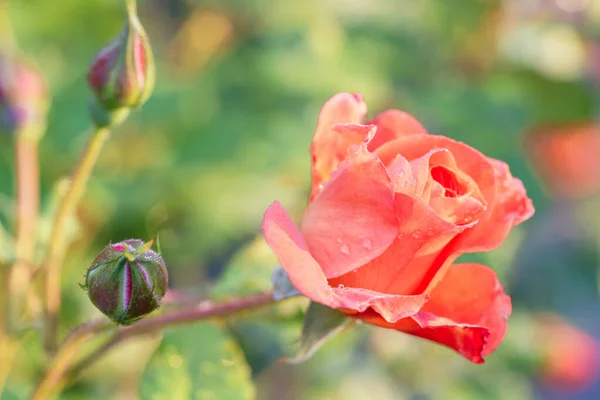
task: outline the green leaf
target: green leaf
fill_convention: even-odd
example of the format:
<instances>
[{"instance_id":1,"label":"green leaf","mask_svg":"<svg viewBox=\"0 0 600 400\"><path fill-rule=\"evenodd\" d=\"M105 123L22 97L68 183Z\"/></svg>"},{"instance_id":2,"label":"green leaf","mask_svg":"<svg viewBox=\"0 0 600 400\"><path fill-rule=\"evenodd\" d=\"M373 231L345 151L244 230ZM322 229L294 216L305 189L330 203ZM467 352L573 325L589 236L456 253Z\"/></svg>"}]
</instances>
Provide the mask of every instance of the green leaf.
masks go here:
<instances>
[{"instance_id":1,"label":"green leaf","mask_svg":"<svg viewBox=\"0 0 600 400\"><path fill-rule=\"evenodd\" d=\"M264 240L263 236L257 236L253 241L236 253L227 266L223 274L213 288L212 292L212 296L217 298L235 296L247 295L272 289L271 276L275 267L278 263L276 257Z\"/></svg>"},{"instance_id":2,"label":"green leaf","mask_svg":"<svg viewBox=\"0 0 600 400\"><path fill-rule=\"evenodd\" d=\"M251 377L251 372L239 347L221 328L213 324L203 323L190 326L176 328L165 331L163 342L151 359L142 377L140 385L140 398L154 400L186 400L190 399L207 400L231 400L255 399L255 390Z\"/></svg>"},{"instance_id":3,"label":"green leaf","mask_svg":"<svg viewBox=\"0 0 600 400\"><path fill-rule=\"evenodd\" d=\"M338 311L315 302L311 302L306 312L300 340L300 345L295 357L283 359L283 363L296 364L301 363L307 360L329 339L346 328L351 326L355 320L348 317Z\"/></svg>"},{"instance_id":4,"label":"green leaf","mask_svg":"<svg viewBox=\"0 0 600 400\"><path fill-rule=\"evenodd\" d=\"M230 332L235 338L240 347L243 351L248 362L252 369L253 378L257 376L283 356L283 344L282 335L280 327L276 324L263 321L263 323L257 322L244 322L233 323L228 327Z\"/></svg>"},{"instance_id":5,"label":"green leaf","mask_svg":"<svg viewBox=\"0 0 600 400\"><path fill-rule=\"evenodd\" d=\"M293 285L289 279L289 277L285 270L280 266L273 271L271 279L273 284L273 296L276 301L280 301L287 298L297 296L301 294Z\"/></svg>"}]
</instances>

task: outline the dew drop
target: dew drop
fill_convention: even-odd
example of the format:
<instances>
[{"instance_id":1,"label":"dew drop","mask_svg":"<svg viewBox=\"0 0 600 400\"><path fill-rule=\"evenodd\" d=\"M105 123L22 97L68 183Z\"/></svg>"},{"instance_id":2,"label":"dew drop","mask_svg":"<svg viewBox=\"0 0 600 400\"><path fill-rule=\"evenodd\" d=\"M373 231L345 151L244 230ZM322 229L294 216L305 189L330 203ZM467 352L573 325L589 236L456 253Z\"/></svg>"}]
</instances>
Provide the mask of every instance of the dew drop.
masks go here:
<instances>
[{"instance_id":1,"label":"dew drop","mask_svg":"<svg viewBox=\"0 0 600 400\"><path fill-rule=\"evenodd\" d=\"M364 239L362 242L362 246L367 250L371 250L373 246L373 242L369 239Z\"/></svg>"},{"instance_id":2,"label":"dew drop","mask_svg":"<svg viewBox=\"0 0 600 400\"><path fill-rule=\"evenodd\" d=\"M413 238L418 239L419 239L423 236L422 235L421 231L417 230L412 234Z\"/></svg>"},{"instance_id":3,"label":"dew drop","mask_svg":"<svg viewBox=\"0 0 600 400\"><path fill-rule=\"evenodd\" d=\"M350 248L347 244L341 246L340 251L342 254L349 255L350 253Z\"/></svg>"},{"instance_id":4,"label":"dew drop","mask_svg":"<svg viewBox=\"0 0 600 400\"><path fill-rule=\"evenodd\" d=\"M338 287L338 289L342 289L346 287L345 286L344 284L339 284Z\"/></svg>"},{"instance_id":5,"label":"dew drop","mask_svg":"<svg viewBox=\"0 0 600 400\"><path fill-rule=\"evenodd\" d=\"M427 232L427 236L432 237L434 236L434 231L432 230L428 230Z\"/></svg>"}]
</instances>

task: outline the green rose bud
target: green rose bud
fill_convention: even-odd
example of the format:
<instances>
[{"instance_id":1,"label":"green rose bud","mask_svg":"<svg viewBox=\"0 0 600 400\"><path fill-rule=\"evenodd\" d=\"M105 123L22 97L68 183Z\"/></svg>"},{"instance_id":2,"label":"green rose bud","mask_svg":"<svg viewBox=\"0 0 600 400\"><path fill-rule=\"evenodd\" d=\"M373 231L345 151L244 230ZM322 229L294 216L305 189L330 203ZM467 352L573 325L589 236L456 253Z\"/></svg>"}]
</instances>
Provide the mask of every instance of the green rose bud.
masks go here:
<instances>
[{"instance_id":1,"label":"green rose bud","mask_svg":"<svg viewBox=\"0 0 600 400\"><path fill-rule=\"evenodd\" d=\"M135 239L130 239L114 244L108 245L95 259L87 272L85 288L92 303L103 313L118 324L127 325L132 323L158 308L167 288L168 282L167 268L161 255L150 249L154 241L148 243Z\"/></svg>"},{"instance_id":2,"label":"green rose bud","mask_svg":"<svg viewBox=\"0 0 600 400\"><path fill-rule=\"evenodd\" d=\"M96 55L87 75L89 85L95 96L91 104L91 113L97 125L102 127L118 123L127 116L129 110L139 107L147 100L153 90L155 79L155 69L152 51L148 37L138 18L134 1L129 1L127 8L128 17L122 32Z\"/></svg>"}]
</instances>

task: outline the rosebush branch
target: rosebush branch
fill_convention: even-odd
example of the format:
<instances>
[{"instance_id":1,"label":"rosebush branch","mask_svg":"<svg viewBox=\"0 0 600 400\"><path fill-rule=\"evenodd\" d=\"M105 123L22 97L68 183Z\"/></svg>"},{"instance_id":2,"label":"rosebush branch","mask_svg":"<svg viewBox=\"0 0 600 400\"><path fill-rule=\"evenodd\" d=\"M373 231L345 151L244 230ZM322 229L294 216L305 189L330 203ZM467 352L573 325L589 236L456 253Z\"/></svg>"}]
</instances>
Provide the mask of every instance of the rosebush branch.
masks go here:
<instances>
[{"instance_id":1,"label":"rosebush branch","mask_svg":"<svg viewBox=\"0 0 600 400\"><path fill-rule=\"evenodd\" d=\"M206 301L195 307L171 312L142 320L130 326L121 326L117 328L110 338L95 350L74 364L71 363L81 346L90 338L109 329L112 323L106 320L88 322L75 329L65 340L32 396L32 400L38 400L50 398L68 382L73 380L85 369L106 354L117 345L132 337L149 334L166 327L192 323L216 317L224 317L268 305L275 302L271 291L220 302Z\"/></svg>"}]
</instances>

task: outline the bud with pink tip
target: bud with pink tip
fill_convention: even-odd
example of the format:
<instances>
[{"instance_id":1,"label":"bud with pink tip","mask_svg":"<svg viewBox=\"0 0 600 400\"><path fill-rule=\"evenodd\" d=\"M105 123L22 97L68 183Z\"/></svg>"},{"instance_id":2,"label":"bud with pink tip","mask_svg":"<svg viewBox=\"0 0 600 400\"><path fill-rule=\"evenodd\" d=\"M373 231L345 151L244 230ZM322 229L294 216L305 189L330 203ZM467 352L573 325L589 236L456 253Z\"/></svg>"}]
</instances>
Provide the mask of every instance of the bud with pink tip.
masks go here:
<instances>
[{"instance_id":1,"label":"bud with pink tip","mask_svg":"<svg viewBox=\"0 0 600 400\"><path fill-rule=\"evenodd\" d=\"M153 55L148 37L138 18L134 1L130 0L127 4L127 12L128 16L125 26L119 35L97 54L88 72L87 79L94 96L91 106L91 112L96 124L101 127L119 123L125 118L130 110L141 106L148 98L153 90L155 79L155 69Z\"/></svg>"},{"instance_id":2,"label":"bud with pink tip","mask_svg":"<svg viewBox=\"0 0 600 400\"><path fill-rule=\"evenodd\" d=\"M167 289L168 281L167 268L161 255L151 249L154 241L146 243L136 239L131 239L106 246L93 262L87 273L85 287L92 303L103 313L118 324L127 325L132 323L158 308Z\"/></svg>"}]
</instances>

